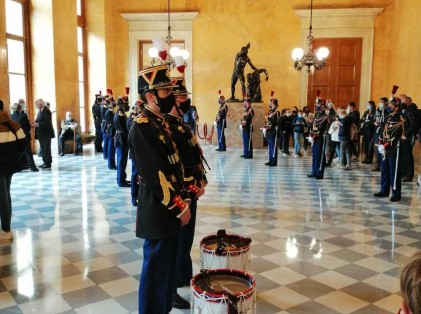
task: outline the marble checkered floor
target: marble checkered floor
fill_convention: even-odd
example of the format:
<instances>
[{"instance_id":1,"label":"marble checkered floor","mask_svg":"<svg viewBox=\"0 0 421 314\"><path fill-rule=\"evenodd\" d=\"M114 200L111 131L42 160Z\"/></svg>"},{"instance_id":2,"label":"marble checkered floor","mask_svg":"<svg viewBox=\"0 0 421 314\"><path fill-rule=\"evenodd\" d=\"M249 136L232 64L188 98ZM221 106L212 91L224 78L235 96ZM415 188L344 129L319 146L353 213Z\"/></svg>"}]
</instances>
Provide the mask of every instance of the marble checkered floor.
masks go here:
<instances>
[{"instance_id":1,"label":"marble checkered floor","mask_svg":"<svg viewBox=\"0 0 421 314\"><path fill-rule=\"evenodd\" d=\"M415 183L403 183L402 202L393 204L386 199L376 199L371 196L379 188L379 173L372 173L369 166L355 162L353 171L344 171L338 168L328 168L323 181L307 178L311 156L305 155L303 159L280 157L278 167L265 167L266 150L255 150L254 160L239 159L240 151L230 149L224 153L214 152L215 147L204 147L205 155L212 169L208 174L209 183L205 196L200 200L195 241L192 253L194 260L194 271L199 272L199 243L202 238L222 229L252 238L251 255L251 273L257 281L257 313L355 313L396 313L399 303L399 270L406 259L421 248L421 191ZM13 214L12 225L15 235L14 242L0 241L0 313L136 313L138 288L142 256L142 241L134 237L136 209L130 204L130 189L116 187L115 171L108 170L101 154L92 153L92 146L87 145L84 156L54 157L53 169L16 174L12 181ZM191 297L189 287L178 291L187 298ZM172 313L191 313L173 309ZM417 149L417 166L421 163Z\"/></svg>"}]
</instances>

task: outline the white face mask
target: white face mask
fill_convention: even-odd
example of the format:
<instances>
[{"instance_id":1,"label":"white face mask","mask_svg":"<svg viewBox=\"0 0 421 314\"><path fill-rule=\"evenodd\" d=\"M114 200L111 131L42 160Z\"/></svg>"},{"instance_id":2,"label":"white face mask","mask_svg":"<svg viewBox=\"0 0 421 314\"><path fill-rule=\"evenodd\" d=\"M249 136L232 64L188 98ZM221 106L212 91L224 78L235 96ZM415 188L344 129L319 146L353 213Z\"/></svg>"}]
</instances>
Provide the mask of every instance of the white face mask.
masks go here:
<instances>
[{"instance_id":1,"label":"white face mask","mask_svg":"<svg viewBox=\"0 0 421 314\"><path fill-rule=\"evenodd\" d=\"M302 117L302 114L298 114L298 117Z\"/></svg>"},{"instance_id":2,"label":"white face mask","mask_svg":"<svg viewBox=\"0 0 421 314\"><path fill-rule=\"evenodd\" d=\"M351 112L349 108L347 109L346 110L347 114L349 114Z\"/></svg>"},{"instance_id":3,"label":"white face mask","mask_svg":"<svg viewBox=\"0 0 421 314\"><path fill-rule=\"evenodd\" d=\"M332 108L332 103L328 103L328 107L331 108Z\"/></svg>"},{"instance_id":4,"label":"white face mask","mask_svg":"<svg viewBox=\"0 0 421 314\"><path fill-rule=\"evenodd\" d=\"M286 114L287 117L291 116L291 113L289 112L287 113Z\"/></svg>"},{"instance_id":5,"label":"white face mask","mask_svg":"<svg viewBox=\"0 0 421 314\"><path fill-rule=\"evenodd\" d=\"M384 103L382 102L383 103L379 103L379 109L382 109L380 110L384 109Z\"/></svg>"},{"instance_id":6,"label":"white face mask","mask_svg":"<svg viewBox=\"0 0 421 314\"><path fill-rule=\"evenodd\" d=\"M344 117L345 116L341 114L339 115L338 115L340 119L343 119Z\"/></svg>"}]
</instances>

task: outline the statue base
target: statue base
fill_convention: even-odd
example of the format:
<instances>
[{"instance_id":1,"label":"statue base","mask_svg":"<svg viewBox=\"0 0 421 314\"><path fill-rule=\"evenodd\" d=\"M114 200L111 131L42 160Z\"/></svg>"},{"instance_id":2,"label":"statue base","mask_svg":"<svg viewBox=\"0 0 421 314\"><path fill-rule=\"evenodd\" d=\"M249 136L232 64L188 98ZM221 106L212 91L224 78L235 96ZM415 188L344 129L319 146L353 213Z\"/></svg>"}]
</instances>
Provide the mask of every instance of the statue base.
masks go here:
<instances>
[{"instance_id":1,"label":"statue base","mask_svg":"<svg viewBox=\"0 0 421 314\"><path fill-rule=\"evenodd\" d=\"M236 98L230 98L225 101L227 102L242 102L244 101Z\"/></svg>"}]
</instances>

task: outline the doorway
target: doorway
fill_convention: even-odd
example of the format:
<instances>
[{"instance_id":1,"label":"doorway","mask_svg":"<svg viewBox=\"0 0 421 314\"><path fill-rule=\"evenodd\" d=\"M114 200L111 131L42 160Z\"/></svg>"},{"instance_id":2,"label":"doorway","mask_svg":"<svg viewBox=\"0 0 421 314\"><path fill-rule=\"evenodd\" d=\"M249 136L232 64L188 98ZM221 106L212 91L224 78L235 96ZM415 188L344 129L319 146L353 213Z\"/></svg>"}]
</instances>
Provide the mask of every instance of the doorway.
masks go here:
<instances>
[{"instance_id":1,"label":"doorway","mask_svg":"<svg viewBox=\"0 0 421 314\"><path fill-rule=\"evenodd\" d=\"M330 52L329 56L326 61L326 67L319 71L312 71L308 78L308 84L307 103L311 111L313 111L314 103L316 98L317 90L321 91L320 97L332 100L336 107L345 106L352 100L356 103L358 110L360 98L361 70L362 54L362 38L324 38L313 40L313 46L314 50L320 47L327 47Z\"/></svg>"}]
</instances>

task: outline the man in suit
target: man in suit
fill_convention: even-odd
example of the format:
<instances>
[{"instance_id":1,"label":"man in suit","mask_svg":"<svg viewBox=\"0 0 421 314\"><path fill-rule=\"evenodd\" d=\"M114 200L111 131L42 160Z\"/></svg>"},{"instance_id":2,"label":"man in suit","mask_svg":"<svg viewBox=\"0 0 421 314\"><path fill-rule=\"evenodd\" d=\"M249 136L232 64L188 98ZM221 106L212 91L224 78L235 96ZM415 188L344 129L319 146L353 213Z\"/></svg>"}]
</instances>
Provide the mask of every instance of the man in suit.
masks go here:
<instances>
[{"instance_id":1,"label":"man in suit","mask_svg":"<svg viewBox=\"0 0 421 314\"><path fill-rule=\"evenodd\" d=\"M61 121L61 134L59 137L60 156L64 156L64 151L65 141L70 139L74 140L76 144L75 151L75 155L82 154L83 150L82 146L82 142L80 134L80 128L77 122L72 118L72 114L70 111L66 113L66 119Z\"/></svg>"},{"instance_id":2,"label":"man in suit","mask_svg":"<svg viewBox=\"0 0 421 314\"><path fill-rule=\"evenodd\" d=\"M52 122L52 116L51 111L47 108L45 103L43 99L38 99L35 103L38 110L37 118L31 125L35 130L35 138L39 141L42 154L42 158L44 163L40 167L44 169L50 169L52 161L51 150L51 139L55 137L55 134Z\"/></svg>"},{"instance_id":3,"label":"man in suit","mask_svg":"<svg viewBox=\"0 0 421 314\"><path fill-rule=\"evenodd\" d=\"M31 126L27 115L23 110L23 108L21 104L16 104L16 102L13 106L13 112L11 116L13 120L19 123L21 127L25 134L27 147L24 154L26 161L30 167L31 171L35 172L39 171L34 162L33 156L31 148Z\"/></svg>"}]
</instances>

